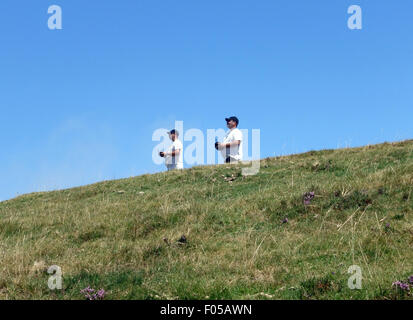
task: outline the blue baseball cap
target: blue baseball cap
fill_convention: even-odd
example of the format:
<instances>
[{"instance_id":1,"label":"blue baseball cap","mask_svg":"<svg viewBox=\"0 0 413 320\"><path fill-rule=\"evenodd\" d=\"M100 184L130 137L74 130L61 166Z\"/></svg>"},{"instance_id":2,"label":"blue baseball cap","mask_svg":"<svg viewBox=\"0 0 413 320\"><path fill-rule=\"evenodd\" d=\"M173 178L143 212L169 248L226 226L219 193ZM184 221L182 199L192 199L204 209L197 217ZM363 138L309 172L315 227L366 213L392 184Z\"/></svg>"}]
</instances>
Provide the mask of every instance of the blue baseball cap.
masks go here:
<instances>
[{"instance_id":1,"label":"blue baseball cap","mask_svg":"<svg viewBox=\"0 0 413 320\"><path fill-rule=\"evenodd\" d=\"M238 118L234 116L232 116L228 118L225 118L226 122L228 122L232 120L232 121L236 122L236 123L238 127L239 122Z\"/></svg>"},{"instance_id":2,"label":"blue baseball cap","mask_svg":"<svg viewBox=\"0 0 413 320\"><path fill-rule=\"evenodd\" d=\"M175 129L173 129L169 131L168 130L168 134L177 134L175 135L179 136L179 132Z\"/></svg>"}]
</instances>

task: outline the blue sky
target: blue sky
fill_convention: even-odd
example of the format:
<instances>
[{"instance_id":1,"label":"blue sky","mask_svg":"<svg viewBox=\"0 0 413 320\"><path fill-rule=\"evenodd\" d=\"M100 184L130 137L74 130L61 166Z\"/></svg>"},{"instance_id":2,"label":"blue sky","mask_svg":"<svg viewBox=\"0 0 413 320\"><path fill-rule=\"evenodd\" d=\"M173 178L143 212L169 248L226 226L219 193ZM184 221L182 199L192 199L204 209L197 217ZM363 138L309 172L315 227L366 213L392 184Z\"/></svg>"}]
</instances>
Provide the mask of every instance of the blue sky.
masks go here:
<instances>
[{"instance_id":1,"label":"blue sky","mask_svg":"<svg viewBox=\"0 0 413 320\"><path fill-rule=\"evenodd\" d=\"M120 178L165 170L152 162L152 150L157 143L150 138L156 128L171 128L176 120L183 120L185 129L198 128L205 132L209 128L225 128L225 116L238 115L241 129L261 129L261 157L303 152L308 150L354 146L413 138L413 61L413 2L409 0L388 1L274 0L236 0L180 1L128 0L117 1L43 0L29 1L1 0L0 5L0 107L1 111L0 142L0 201L25 193L77 186L107 179ZM347 8L354 3L363 9L363 30L349 30L347 26ZM63 30L49 30L47 8L55 3L63 9Z\"/></svg>"}]
</instances>

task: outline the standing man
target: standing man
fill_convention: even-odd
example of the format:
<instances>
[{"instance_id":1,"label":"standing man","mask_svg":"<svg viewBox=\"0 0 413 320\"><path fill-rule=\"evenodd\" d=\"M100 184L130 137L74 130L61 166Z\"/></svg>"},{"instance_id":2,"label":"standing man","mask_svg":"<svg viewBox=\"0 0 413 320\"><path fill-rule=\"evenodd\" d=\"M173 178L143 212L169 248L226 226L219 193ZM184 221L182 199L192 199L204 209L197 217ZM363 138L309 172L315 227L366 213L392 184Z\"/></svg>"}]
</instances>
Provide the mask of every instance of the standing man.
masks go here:
<instances>
[{"instance_id":1,"label":"standing man","mask_svg":"<svg viewBox=\"0 0 413 320\"><path fill-rule=\"evenodd\" d=\"M233 116L232 117L226 118L227 126L229 129L224 138L222 143L216 142L215 146L217 150L220 150L222 155L225 160L225 163L234 163L242 161L242 139L243 141L242 132L238 128L239 121L237 117Z\"/></svg>"},{"instance_id":2,"label":"standing man","mask_svg":"<svg viewBox=\"0 0 413 320\"><path fill-rule=\"evenodd\" d=\"M160 156L165 158L165 164L167 168L168 171L176 169L183 169L183 146L182 142L178 139L179 134L177 130L174 129L168 132L169 136L169 137L172 141L172 143L166 152L160 152L159 154Z\"/></svg>"}]
</instances>

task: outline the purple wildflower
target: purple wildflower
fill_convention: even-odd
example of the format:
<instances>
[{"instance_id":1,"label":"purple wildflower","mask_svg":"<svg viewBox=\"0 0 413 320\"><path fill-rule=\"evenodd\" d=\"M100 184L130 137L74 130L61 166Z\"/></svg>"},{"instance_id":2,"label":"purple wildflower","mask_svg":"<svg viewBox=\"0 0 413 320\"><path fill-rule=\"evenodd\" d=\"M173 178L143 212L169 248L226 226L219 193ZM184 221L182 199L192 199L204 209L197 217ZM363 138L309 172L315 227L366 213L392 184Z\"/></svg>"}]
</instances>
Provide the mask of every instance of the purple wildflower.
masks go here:
<instances>
[{"instance_id":1,"label":"purple wildflower","mask_svg":"<svg viewBox=\"0 0 413 320\"><path fill-rule=\"evenodd\" d=\"M100 289L100 290L96 292L97 291L89 286L79 291L84 295L87 300L103 300L106 294L104 289Z\"/></svg>"},{"instance_id":2,"label":"purple wildflower","mask_svg":"<svg viewBox=\"0 0 413 320\"><path fill-rule=\"evenodd\" d=\"M105 296L105 291L104 289L100 289L97 294L97 296L99 300L103 300Z\"/></svg>"},{"instance_id":3,"label":"purple wildflower","mask_svg":"<svg viewBox=\"0 0 413 320\"><path fill-rule=\"evenodd\" d=\"M403 291L408 291L410 287L408 283L406 283L399 281L395 281L397 282L393 282L392 286L395 286L393 287L399 288Z\"/></svg>"},{"instance_id":4,"label":"purple wildflower","mask_svg":"<svg viewBox=\"0 0 413 320\"><path fill-rule=\"evenodd\" d=\"M282 222L283 223L288 223L288 218L287 217L283 219Z\"/></svg>"},{"instance_id":5,"label":"purple wildflower","mask_svg":"<svg viewBox=\"0 0 413 320\"><path fill-rule=\"evenodd\" d=\"M309 205L313 199L315 195L315 193L313 192L308 192L303 195L303 200L305 205Z\"/></svg>"},{"instance_id":6,"label":"purple wildflower","mask_svg":"<svg viewBox=\"0 0 413 320\"><path fill-rule=\"evenodd\" d=\"M412 275L408 277L408 279L409 283L413 284L413 275Z\"/></svg>"}]
</instances>

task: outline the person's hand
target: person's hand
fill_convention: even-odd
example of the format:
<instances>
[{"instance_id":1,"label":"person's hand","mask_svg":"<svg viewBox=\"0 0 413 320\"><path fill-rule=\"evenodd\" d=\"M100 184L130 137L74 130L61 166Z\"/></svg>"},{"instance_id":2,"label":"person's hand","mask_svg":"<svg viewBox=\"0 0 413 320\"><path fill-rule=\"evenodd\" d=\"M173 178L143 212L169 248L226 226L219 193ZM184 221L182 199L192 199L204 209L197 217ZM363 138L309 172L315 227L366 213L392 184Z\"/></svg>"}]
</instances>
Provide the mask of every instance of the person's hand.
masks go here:
<instances>
[{"instance_id":1,"label":"person's hand","mask_svg":"<svg viewBox=\"0 0 413 320\"><path fill-rule=\"evenodd\" d=\"M225 144L219 143L217 143L216 146L217 150L221 150L225 148Z\"/></svg>"},{"instance_id":2,"label":"person's hand","mask_svg":"<svg viewBox=\"0 0 413 320\"><path fill-rule=\"evenodd\" d=\"M160 157L165 157L165 153L163 152L159 152Z\"/></svg>"}]
</instances>

